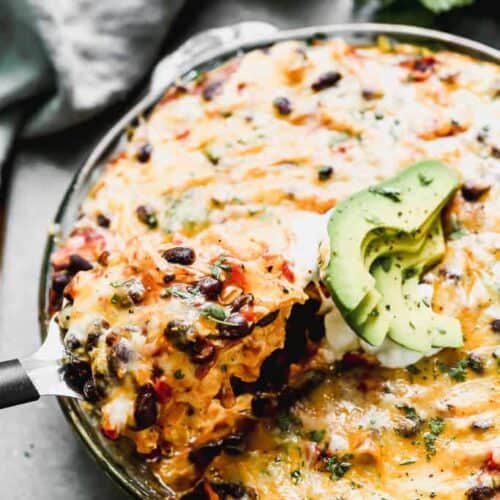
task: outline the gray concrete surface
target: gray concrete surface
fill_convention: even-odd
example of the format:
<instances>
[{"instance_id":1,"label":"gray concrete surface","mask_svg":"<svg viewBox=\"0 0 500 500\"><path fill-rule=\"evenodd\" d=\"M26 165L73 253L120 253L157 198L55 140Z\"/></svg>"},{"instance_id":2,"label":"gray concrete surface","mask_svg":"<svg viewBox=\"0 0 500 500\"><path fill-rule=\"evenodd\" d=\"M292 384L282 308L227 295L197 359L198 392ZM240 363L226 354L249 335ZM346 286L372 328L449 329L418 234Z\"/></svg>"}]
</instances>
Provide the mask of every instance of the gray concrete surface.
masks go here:
<instances>
[{"instance_id":1,"label":"gray concrete surface","mask_svg":"<svg viewBox=\"0 0 500 500\"><path fill-rule=\"evenodd\" d=\"M2 247L3 259L0 277L0 359L25 355L36 349L39 343L37 321L37 292L39 271L47 228L68 182L93 143L118 113L114 112L64 134L47 139L18 144L14 152L9 196L1 203L7 205L5 235ZM60 412L55 400L46 397L39 402L22 407L3 410L0 414L0 500L36 499L67 500L127 498L91 460ZM200 29L245 20L267 20L284 27L374 19L431 25L478 39L500 48L500 15L494 1L484 0L475 9L434 19L422 10L374 14L374 1L364 2L360 9L350 0L213 0L191 2L181 14L176 30L166 45L165 50Z\"/></svg>"}]
</instances>

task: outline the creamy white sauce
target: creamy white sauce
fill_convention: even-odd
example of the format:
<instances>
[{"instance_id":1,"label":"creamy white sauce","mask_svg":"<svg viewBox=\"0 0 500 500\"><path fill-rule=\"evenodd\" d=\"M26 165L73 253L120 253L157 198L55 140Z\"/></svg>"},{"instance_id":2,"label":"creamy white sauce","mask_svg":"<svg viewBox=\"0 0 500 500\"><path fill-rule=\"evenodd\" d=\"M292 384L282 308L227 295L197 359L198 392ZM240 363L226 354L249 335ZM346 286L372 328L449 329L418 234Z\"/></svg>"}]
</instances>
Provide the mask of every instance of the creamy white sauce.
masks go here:
<instances>
[{"instance_id":1,"label":"creamy white sauce","mask_svg":"<svg viewBox=\"0 0 500 500\"><path fill-rule=\"evenodd\" d=\"M291 229L293 241L290 253L290 258L293 264L293 268L297 285L303 288L310 282L318 279L319 275L318 259L320 243L327 237L327 225L330 213L320 214L309 212L299 212L294 215L291 224Z\"/></svg>"}]
</instances>

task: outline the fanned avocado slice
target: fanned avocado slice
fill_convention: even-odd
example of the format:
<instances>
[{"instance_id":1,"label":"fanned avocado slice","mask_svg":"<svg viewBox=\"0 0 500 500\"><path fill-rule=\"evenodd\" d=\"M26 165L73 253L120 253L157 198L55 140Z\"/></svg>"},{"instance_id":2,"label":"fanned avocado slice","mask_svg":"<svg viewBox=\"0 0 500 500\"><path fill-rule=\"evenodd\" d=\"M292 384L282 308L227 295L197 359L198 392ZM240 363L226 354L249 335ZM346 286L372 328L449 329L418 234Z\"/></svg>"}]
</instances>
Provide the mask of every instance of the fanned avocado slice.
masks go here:
<instances>
[{"instance_id":1,"label":"fanned avocado slice","mask_svg":"<svg viewBox=\"0 0 500 500\"><path fill-rule=\"evenodd\" d=\"M431 342L433 347L451 347L455 348L463 346L463 336L460 322L455 318L434 312L430 304L426 301L420 298L418 289L419 277L425 269L422 269L418 276L416 275L402 283L402 290L403 296L409 302L413 298L410 306L429 322L429 329L432 338Z\"/></svg>"},{"instance_id":2,"label":"fanned avocado slice","mask_svg":"<svg viewBox=\"0 0 500 500\"><path fill-rule=\"evenodd\" d=\"M361 318L353 317L347 318L348 325L363 338L367 342L371 345L376 347L382 344L387 334L391 320L391 316L388 312L382 305L382 301L380 300L368 315L364 321L361 321Z\"/></svg>"},{"instance_id":3,"label":"fanned avocado slice","mask_svg":"<svg viewBox=\"0 0 500 500\"><path fill-rule=\"evenodd\" d=\"M383 308L389 308L391 317L388 335L391 339L407 348L420 352L427 352L433 347L456 347L462 344L462 336L459 322L455 319L439 315L433 312L431 307L419 297L418 288L419 279L423 272L442 258L445 248L443 233L440 219L437 217L431 228L421 251L417 253L400 253L392 256L390 266L383 266L377 261L372 271L376 281L376 285L383 297Z\"/></svg>"},{"instance_id":4,"label":"fanned avocado slice","mask_svg":"<svg viewBox=\"0 0 500 500\"><path fill-rule=\"evenodd\" d=\"M375 289L375 281L365 264L365 251L374 230L395 232L403 231L413 235L439 212L459 185L459 179L451 170L438 161L428 160L411 165L394 177L366 190L356 193L339 204L332 213L328 226L331 254L326 273L325 281L339 309L345 314L354 311L369 292Z\"/></svg>"},{"instance_id":5,"label":"fanned avocado slice","mask_svg":"<svg viewBox=\"0 0 500 500\"><path fill-rule=\"evenodd\" d=\"M426 224L412 235L400 232L378 236L374 239L372 238L366 250L365 265L369 269L377 258L383 257L394 252L418 252L423 247L428 229L432 220L429 220ZM356 309L348 315L353 318L353 323L357 325L361 325L367 320L369 315L381 314L381 311L374 311L380 299L380 293L376 288L368 292Z\"/></svg>"}]
</instances>

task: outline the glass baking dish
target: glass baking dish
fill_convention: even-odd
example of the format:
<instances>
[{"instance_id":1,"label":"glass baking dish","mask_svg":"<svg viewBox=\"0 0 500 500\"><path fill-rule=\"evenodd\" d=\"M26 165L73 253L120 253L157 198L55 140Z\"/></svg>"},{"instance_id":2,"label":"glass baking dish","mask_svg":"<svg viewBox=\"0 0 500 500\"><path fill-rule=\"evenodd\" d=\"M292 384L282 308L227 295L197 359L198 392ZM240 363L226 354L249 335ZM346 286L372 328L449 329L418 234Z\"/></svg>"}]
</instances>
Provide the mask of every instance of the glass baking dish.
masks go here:
<instances>
[{"instance_id":1,"label":"glass baking dish","mask_svg":"<svg viewBox=\"0 0 500 500\"><path fill-rule=\"evenodd\" d=\"M304 40L320 34L327 37L342 37L352 43L362 45L374 42L378 36L383 35L400 42L406 42L435 49L447 49L471 55L479 59L500 63L500 51L474 41L437 31L409 26L376 24L371 23L318 26L280 32L270 25L256 22L239 24L207 31L195 36L162 61L154 72L149 89L124 117L115 124L96 146L87 160L77 172L62 199L54 221L61 229L61 234L65 235L77 217L78 207L99 175L108 158L120 149L126 128L138 116L148 112L169 86L179 79L188 78L196 72L207 70L243 51L265 46L283 40ZM126 441L111 442L100 433L95 415L84 410L78 399L58 398L64 414L99 465L126 491L135 497L153 499L175 497L170 489L156 478L145 463L134 457L131 447ZM56 244L56 235L49 235L47 242L42 266L39 289L39 313L41 336L45 338L48 321L48 290L51 280L50 256Z\"/></svg>"}]
</instances>

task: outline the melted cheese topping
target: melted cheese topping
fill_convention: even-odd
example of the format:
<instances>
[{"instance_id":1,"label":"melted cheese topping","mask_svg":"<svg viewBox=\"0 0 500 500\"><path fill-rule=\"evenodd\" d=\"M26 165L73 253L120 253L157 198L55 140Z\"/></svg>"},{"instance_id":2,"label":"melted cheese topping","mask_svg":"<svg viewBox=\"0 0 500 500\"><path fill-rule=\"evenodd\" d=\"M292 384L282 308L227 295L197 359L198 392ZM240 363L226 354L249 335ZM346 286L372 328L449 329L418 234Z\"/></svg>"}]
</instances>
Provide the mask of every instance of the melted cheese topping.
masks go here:
<instances>
[{"instance_id":1,"label":"melted cheese topping","mask_svg":"<svg viewBox=\"0 0 500 500\"><path fill-rule=\"evenodd\" d=\"M338 39L311 43L285 42L240 56L190 82L180 82L131 133L122 151L111 160L82 205L80 219L52 258L55 274L51 299L55 310L66 296L59 318L73 365L75 356L92 367L92 379L77 381L100 412L102 432L112 440L124 435L134 441L137 451L152 461L155 474L177 491L184 491L202 478L201 489L208 498L412 498L421 497L457 498L475 488L494 496L498 470L498 348L500 312L500 111L498 66L450 52L433 52L409 45L356 47ZM434 310L459 318L465 335L465 348L421 356L387 341L375 352L361 342L346 325L322 286L317 268L329 250L324 244L327 216L339 200L393 174L410 163L429 157L441 160L457 171L465 183L444 214L447 249L444 261L425 277L422 292L432 299ZM246 451L236 457L228 451L228 436L247 433ZM326 380L311 391L318 373L327 373ZM205 469L213 454L225 450ZM255 424L253 413L266 417Z\"/></svg>"}]
</instances>

